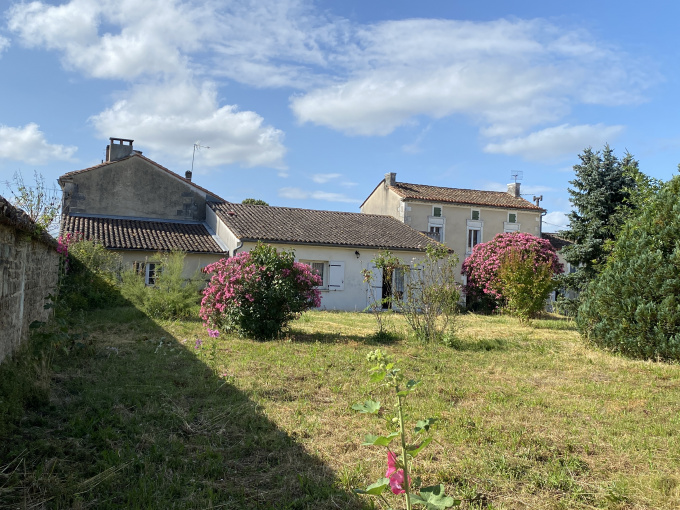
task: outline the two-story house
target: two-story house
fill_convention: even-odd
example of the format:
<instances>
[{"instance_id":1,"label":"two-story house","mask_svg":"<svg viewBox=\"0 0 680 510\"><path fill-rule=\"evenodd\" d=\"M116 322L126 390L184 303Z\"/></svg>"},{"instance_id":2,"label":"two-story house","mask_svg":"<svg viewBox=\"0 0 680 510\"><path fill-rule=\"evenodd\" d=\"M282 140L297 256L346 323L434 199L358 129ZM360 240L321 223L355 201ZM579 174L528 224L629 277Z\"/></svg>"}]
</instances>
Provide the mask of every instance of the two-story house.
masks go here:
<instances>
[{"instance_id":1,"label":"two-story house","mask_svg":"<svg viewBox=\"0 0 680 510\"><path fill-rule=\"evenodd\" d=\"M190 171L183 177L147 158L133 148L133 140L112 137L106 151L106 160L96 166L63 174L58 180L62 190L62 234L68 233L99 241L106 248L121 254L124 265L132 265L145 274L147 284L153 284L156 265L156 253L181 250L186 252L184 275L188 277L197 270L224 257L228 249L206 222L206 204L225 202L218 195L194 183Z\"/></svg>"},{"instance_id":2,"label":"two-story house","mask_svg":"<svg viewBox=\"0 0 680 510\"><path fill-rule=\"evenodd\" d=\"M508 184L508 192L502 192L462 189L397 182L395 173L387 173L384 178L361 205L361 212L371 214L387 214L442 243L454 250L462 261L470 254L475 245L491 240L497 233L512 232L526 232L541 237L541 218L545 210L520 196L520 183Z\"/></svg>"}]
</instances>

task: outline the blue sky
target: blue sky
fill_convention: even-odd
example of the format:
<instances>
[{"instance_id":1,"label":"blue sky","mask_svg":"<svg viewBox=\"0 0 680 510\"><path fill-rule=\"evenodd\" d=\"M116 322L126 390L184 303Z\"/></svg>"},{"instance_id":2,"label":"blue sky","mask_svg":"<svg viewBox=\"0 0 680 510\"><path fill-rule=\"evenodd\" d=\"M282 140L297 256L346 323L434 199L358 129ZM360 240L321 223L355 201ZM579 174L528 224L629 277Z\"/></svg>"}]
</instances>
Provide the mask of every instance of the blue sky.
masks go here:
<instances>
[{"instance_id":1,"label":"blue sky","mask_svg":"<svg viewBox=\"0 0 680 510\"><path fill-rule=\"evenodd\" d=\"M3 2L0 29L0 181L8 181L19 170L28 182L36 170L52 184L60 174L100 163L109 137L132 138L136 149L179 174L190 168L194 143L210 147L195 153L194 180L231 201L260 197L272 205L354 211L387 172L396 172L398 181L474 189L503 190L515 172L522 172L522 192L527 199L543 194L546 231L562 228L570 207L567 191L579 153L587 146L599 149L608 142L620 157L627 150L636 156L644 173L666 180L675 175L680 160L678 21L680 9L675 2L580 1L562 2L519 1L279 0L233 1L123 0L74 0L66 1Z\"/></svg>"}]
</instances>

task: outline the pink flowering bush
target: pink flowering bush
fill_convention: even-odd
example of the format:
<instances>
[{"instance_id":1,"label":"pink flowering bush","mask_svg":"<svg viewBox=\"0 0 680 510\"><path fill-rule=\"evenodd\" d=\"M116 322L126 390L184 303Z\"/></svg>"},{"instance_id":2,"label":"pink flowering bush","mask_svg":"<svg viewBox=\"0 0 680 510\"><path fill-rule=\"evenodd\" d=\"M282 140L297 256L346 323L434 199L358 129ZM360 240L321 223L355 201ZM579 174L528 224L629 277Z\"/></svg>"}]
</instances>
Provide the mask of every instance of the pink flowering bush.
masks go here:
<instances>
[{"instance_id":1,"label":"pink flowering bush","mask_svg":"<svg viewBox=\"0 0 680 510\"><path fill-rule=\"evenodd\" d=\"M465 289L468 297L468 303L481 303L490 308L502 307L506 304L508 296L499 272L504 261L512 260L517 261L517 257L524 261L530 261L534 271L538 273L544 272L546 267L550 275L555 275L563 272L563 267L549 241L527 233L503 233L495 236L491 241L479 244L474 248L472 253L464 262L462 266L462 274L467 275L467 284ZM511 257L510 254L519 254Z\"/></svg>"},{"instance_id":2,"label":"pink flowering bush","mask_svg":"<svg viewBox=\"0 0 680 510\"><path fill-rule=\"evenodd\" d=\"M306 310L320 305L321 298L317 286L321 285L321 277L313 272L309 266L295 261L293 252L283 251L279 252L270 245L259 243L251 252L242 252L229 259L223 259L204 268L204 272L212 274L210 282L204 290L200 315L212 336L217 336L218 332L233 330L242 335L262 339L270 339L278 336L286 325Z\"/></svg>"}]
</instances>

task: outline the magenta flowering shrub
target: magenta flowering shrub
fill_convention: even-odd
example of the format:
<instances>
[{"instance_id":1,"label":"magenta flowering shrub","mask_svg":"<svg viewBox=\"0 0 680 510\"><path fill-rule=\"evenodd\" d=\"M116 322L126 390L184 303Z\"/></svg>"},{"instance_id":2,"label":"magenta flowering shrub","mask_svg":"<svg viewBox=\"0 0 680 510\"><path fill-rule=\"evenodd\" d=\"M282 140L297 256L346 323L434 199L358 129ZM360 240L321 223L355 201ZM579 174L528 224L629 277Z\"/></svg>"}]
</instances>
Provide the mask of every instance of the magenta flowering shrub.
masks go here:
<instances>
[{"instance_id":1,"label":"magenta flowering shrub","mask_svg":"<svg viewBox=\"0 0 680 510\"><path fill-rule=\"evenodd\" d=\"M260 243L250 252L242 252L229 259L223 259L205 267L203 272L212 273L211 281L204 290L200 314L211 336L217 336L218 332L233 330L242 335L262 339L270 339L278 336L286 325L308 309L320 306L321 298L317 286L321 285L321 277L313 272L309 266L295 261L293 252L283 251L279 252L270 245Z\"/></svg>"},{"instance_id":2,"label":"magenta flowering shrub","mask_svg":"<svg viewBox=\"0 0 680 510\"><path fill-rule=\"evenodd\" d=\"M521 258L526 260L531 259L536 271L541 271L543 267L547 265L553 274L563 273L563 267L549 241L527 233L515 233L498 234L489 242L479 244L475 246L472 253L462 264L462 272L467 278L466 291L469 301L490 301L493 307L502 306L507 299L499 273L502 264L511 254L518 253Z\"/></svg>"}]
</instances>

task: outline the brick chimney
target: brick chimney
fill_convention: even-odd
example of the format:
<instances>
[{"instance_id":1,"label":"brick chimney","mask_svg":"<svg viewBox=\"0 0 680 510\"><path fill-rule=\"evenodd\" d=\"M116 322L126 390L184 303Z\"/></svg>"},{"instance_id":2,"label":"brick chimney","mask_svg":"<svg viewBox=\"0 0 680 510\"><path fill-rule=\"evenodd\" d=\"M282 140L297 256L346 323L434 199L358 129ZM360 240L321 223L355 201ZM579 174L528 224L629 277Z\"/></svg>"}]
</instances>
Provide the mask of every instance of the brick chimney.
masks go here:
<instances>
[{"instance_id":1,"label":"brick chimney","mask_svg":"<svg viewBox=\"0 0 680 510\"><path fill-rule=\"evenodd\" d=\"M106 149L106 161L110 162L122 159L129 156L133 153L133 140L129 139L115 138L110 138L110 143Z\"/></svg>"},{"instance_id":2,"label":"brick chimney","mask_svg":"<svg viewBox=\"0 0 680 510\"><path fill-rule=\"evenodd\" d=\"M191 182L192 178L192 172L191 170L187 170L185 173L185 177L187 181Z\"/></svg>"},{"instance_id":3,"label":"brick chimney","mask_svg":"<svg viewBox=\"0 0 680 510\"><path fill-rule=\"evenodd\" d=\"M509 183L507 186L507 193L516 198L520 198L520 183L516 182L514 183Z\"/></svg>"},{"instance_id":4,"label":"brick chimney","mask_svg":"<svg viewBox=\"0 0 680 510\"><path fill-rule=\"evenodd\" d=\"M394 186L396 183L396 173L387 173L386 172L384 182L385 180L385 187Z\"/></svg>"}]
</instances>

